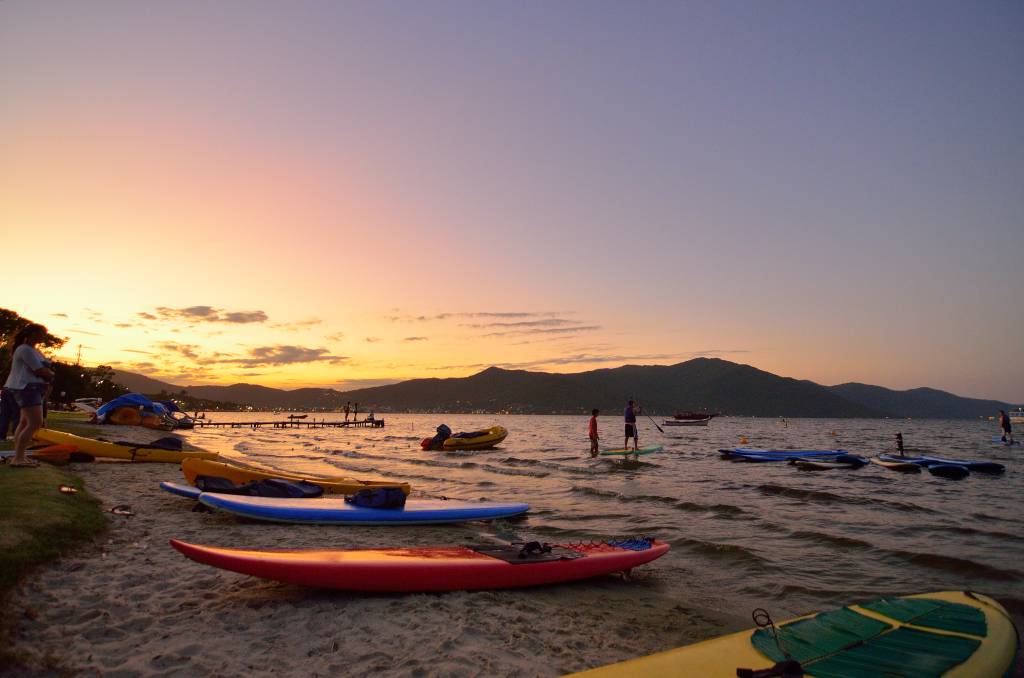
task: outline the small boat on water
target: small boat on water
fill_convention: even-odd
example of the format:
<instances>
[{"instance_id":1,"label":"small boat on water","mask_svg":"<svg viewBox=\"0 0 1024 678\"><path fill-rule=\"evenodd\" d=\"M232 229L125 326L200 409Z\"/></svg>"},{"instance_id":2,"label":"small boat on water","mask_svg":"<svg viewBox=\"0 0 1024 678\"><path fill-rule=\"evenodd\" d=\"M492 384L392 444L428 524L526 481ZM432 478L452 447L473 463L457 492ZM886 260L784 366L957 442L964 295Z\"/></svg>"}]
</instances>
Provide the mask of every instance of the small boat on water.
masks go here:
<instances>
[{"instance_id":1,"label":"small boat on water","mask_svg":"<svg viewBox=\"0 0 1024 678\"><path fill-rule=\"evenodd\" d=\"M717 416L720 413L714 413L690 411L680 411L673 414L673 419L679 421L691 421L708 420Z\"/></svg>"},{"instance_id":2,"label":"small boat on water","mask_svg":"<svg viewBox=\"0 0 1024 678\"><path fill-rule=\"evenodd\" d=\"M711 416L707 416L701 419L667 419L663 420L663 426L707 426L712 417Z\"/></svg>"},{"instance_id":3,"label":"small boat on water","mask_svg":"<svg viewBox=\"0 0 1024 678\"><path fill-rule=\"evenodd\" d=\"M669 426L707 426L710 420L719 414L714 413L691 411L680 411L675 413L671 419L665 419L662 425Z\"/></svg>"},{"instance_id":4,"label":"small boat on water","mask_svg":"<svg viewBox=\"0 0 1024 678\"><path fill-rule=\"evenodd\" d=\"M507 429L502 426L494 426L484 430L469 432L463 432L455 434L445 440L442 445L442 449L446 451L471 451L489 449L494 447L503 441L508 435Z\"/></svg>"}]
</instances>

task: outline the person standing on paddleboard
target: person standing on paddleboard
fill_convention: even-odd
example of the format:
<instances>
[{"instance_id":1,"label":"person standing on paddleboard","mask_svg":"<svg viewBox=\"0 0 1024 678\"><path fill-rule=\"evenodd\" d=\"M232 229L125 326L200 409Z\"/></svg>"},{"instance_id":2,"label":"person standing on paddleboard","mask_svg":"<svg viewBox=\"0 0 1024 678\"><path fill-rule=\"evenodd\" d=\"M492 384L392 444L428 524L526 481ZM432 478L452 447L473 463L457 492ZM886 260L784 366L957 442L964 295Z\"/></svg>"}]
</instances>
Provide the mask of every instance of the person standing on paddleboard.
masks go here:
<instances>
[{"instance_id":1,"label":"person standing on paddleboard","mask_svg":"<svg viewBox=\"0 0 1024 678\"><path fill-rule=\"evenodd\" d=\"M598 456L598 444L599 438L597 426L597 417L599 413L599 409L592 409L592 416L589 421L590 452L592 457Z\"/></svg>"},{"instance_id":2,"label":"person standing on paddleboard","mask_svg":"<svg viewBox=\"0 0 1024 678\"><path fill-rule=\"evenodd\" d=\"M1012 444L1014 441L1010 419L1006 412L1000 409L999 411L1000 415L1000 424L1002 431L1002 435L1001 439L1003 443L1008 442Z\"/></svg>"},{"instance_id":3,"label":"person standing on paddleboard","mask_svg":"<svg viewBox=\"0 0 1024 678\"><path fill-rule=\"evenodd\" d=\"M625 432L625 437L624 448L628 448L629 440L631 437L633 440L633 450L638 450L638 431L636 423L636 415L634 409L634 400L629 400L624 412Z\"/></svg>"}]
</instances>

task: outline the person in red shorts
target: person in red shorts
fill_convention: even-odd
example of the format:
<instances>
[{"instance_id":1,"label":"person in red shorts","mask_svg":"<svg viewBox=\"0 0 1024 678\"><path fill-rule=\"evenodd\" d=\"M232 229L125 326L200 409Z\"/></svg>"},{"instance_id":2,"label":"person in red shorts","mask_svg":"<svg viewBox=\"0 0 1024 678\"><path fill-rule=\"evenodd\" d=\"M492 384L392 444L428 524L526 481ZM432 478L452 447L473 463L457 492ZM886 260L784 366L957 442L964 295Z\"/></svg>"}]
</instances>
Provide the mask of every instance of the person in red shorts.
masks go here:
<instances>
[{"instance_id":1,"label":"person in red shorts","mask_svg":"<svg viewBox=\"0 0 1024 678\"><path fill-rule=\"evenodd\" d=\"M598 454L598 444L599 438L597 426L597 417L599 413L599 409L592 409L592 416L589 421L590 452L592 457L596 457Z\"/></svg>"}]
</instances>

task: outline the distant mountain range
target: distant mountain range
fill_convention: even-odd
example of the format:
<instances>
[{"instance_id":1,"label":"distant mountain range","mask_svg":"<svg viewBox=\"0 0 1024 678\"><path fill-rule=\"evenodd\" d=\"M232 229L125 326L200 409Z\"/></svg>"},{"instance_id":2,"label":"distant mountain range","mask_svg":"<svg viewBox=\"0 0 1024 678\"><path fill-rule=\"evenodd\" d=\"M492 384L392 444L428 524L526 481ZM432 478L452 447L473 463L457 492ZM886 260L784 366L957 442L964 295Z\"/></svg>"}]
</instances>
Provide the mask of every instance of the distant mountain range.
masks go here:
<instances>
[{"instance_id":1,"label":"distant mountain range","mask_svg":"<svg viewBox=\"0 0 1024 678\"><path fill-rule=\"evenodd\" d=\"M560 374L489 368L469 377L416 379L389 385L343 392L325 388L283 390L248 384L225 386L178 386L118 369L114 379L131 390L149 395L187 393L193 397L258 408L338 410L348 402L359 402L361 411L508 412L530 414L581 414L593 408L617 412L628 398L637 399L650 414L667 415L679 410L703 410L741 416L792 417L857 417L970 418L993 415L999 409L1008 409L1011 405L999 401L965 398L927 387L902 391L856 383L827 386L780 376L750 366L712 358L699 358L670 366L628 366L569 374Z\"/></svg>"}]
</instances>

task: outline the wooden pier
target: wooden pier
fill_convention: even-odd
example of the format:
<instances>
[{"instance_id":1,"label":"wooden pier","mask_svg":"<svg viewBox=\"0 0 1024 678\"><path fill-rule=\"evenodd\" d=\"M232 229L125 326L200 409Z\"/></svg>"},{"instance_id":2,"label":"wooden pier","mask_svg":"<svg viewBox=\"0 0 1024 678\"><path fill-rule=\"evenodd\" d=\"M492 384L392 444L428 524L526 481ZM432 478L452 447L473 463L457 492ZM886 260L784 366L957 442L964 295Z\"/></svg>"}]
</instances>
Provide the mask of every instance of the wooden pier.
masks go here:
<instances>
[{"instance_id":1,"label":"wooden pier","mask_svg":"<svg viewBox=\"0 0 1024 678\"><path fill-rule=\"evenodd\" d=\"M282 428L292 429L297 428L313 429L318 428L384 428L384 419L370 419L346 421L306 420L295 419L280 421L234 422L217 422L199 419L195 421L194 428L214 427L219 428L250 428L254 429L263 427Z\"/></svg>"}]
</instances>

